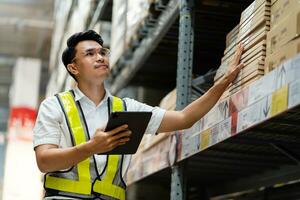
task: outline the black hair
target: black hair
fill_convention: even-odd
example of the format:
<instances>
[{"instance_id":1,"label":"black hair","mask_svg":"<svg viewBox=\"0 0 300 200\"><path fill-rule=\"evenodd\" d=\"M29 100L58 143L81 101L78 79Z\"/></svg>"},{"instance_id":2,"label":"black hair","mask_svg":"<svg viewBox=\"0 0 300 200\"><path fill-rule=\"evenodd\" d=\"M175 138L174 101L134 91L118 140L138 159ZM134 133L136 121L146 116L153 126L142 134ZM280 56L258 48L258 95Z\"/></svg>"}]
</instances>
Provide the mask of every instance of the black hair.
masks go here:
<instances>
[{"instance_id":1,"label":"black hair","mask_svg":"<svg viewBox=\"0 0 300 200\"><path fill-rule=\"evenodd\" d=\"M70 64L75 57L76 51L75 47L79 42L87 40L91 40L95 41L101 45L101 46L103 45L103 41L101 36L93 30L87 30L89 31L79 32L74 34L68 38L67 42L67 46L65 50L63 51L62 56L62 61L68 72L72 77L76 80L75 76L68 70L67 65Z\"/></svg>"}]
</instances>

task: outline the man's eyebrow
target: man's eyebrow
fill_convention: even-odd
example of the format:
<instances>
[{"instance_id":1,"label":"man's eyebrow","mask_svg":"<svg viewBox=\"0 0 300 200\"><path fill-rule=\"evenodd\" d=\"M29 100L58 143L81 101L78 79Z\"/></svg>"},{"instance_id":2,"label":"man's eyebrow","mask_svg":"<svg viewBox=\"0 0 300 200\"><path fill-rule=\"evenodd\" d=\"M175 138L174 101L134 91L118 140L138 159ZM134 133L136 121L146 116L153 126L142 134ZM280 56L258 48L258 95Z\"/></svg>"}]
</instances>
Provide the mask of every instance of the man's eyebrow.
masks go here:
<instances>
[{"instance_id":1,"label":"man's eyebrow","mask_svg":"<svg viewBox=\"0 0 300 200\"><path fill-rule=\"evenodd\" d=\"M86 52L92 52L101 48L90 48L83 51Z\"/></svg>"}]
</instances>

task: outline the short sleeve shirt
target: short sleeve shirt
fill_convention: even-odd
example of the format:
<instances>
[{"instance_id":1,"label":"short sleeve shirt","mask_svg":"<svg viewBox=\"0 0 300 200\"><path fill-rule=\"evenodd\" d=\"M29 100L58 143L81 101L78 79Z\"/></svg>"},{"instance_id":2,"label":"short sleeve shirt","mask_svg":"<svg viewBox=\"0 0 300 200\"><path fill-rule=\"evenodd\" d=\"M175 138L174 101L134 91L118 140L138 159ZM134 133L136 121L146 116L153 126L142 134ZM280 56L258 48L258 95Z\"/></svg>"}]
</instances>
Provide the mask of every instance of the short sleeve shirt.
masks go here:
<instances>
[{"instance_id":1,"label":"short sleeve shirt","mask_svg":"<svg viewBox=\"0 0 300 200\"><path fill-rule=\"evenodd\" d=\"M47 98L41 103L33 133L33 142L34 148L43 144L53 144L57 145L61 148L71 147L72 145L71 138L64 115L57 98L55 96ZM108 121L108 108L107 103L108 99L111 95L107 89L104 99L97 106L87 97L81 92L79 88L74 88L75 100L80 102L87 124L90 136L92 138L97 128L104 129ZM165 113L164 109L157 107L153 107L129 98L124 98L128 111L152 111L152 116L145 132L147 134L156 134ZM103 155L95 155L98 171L101 172L104 168L107 156ZM122 170L122 175L125 182L126 182L126 175L131 159L131 155L125 155Z\"/></svg>"}]
</instances>

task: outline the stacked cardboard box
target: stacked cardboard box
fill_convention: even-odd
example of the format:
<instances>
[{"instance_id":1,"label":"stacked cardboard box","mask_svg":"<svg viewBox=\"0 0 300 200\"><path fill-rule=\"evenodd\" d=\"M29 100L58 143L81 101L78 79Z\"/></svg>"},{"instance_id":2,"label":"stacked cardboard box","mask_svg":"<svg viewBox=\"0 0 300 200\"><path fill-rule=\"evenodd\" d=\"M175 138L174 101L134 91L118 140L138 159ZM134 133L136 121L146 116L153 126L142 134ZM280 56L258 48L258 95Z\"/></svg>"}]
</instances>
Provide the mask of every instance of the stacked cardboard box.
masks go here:
<instances>
[{"instance_id":1,"label":"stacked cardboard box","mask_svg":"<svg viewBox=\"0 0 300 200\"><path fill-rule=\"evenodd\" d=\"M284 18L290 14L292 10L300 6L300 0L272 0L271 13L271 28L273 27L280 22Z\"/></svg>"},{"instance_id":2,"label":"stacked cardboard box","mask_svg":"<svg viewBox=\"0 0 300 200\"><path fill-rule=\"evenodd\" d=\"M265 74L272 70L285 60L290 58L294 56L300 52L300 41L299 37L300 31L300 0L274 0L271 9L271 29L267 36L267 56L265 66Z\"/></svg>"},{"instance_id":3,"label":"stacked cardboard box","mask_svg":"<svg viewBox=\"0 0 300 200\"><path fill-rule=\"evenodd\" d=\"M224 53L224 58L223 56L222 61L220 67L218 69L214 78L215 82L221 78L223 76L227 69L229 64L228 59L229 53L228 55L228 50L233 48L233 44L237 44L239 28L239 25L238 25L228 33L226 37L226 49Z\"/></svg>"},{"instance_id":4,"label":"stacked cardboard box","mask_svg":"<svg viewBox=\"0 0 300 200\"><path fill-rule=\"evenodd\" d=\"M234 28L226 37L226 48L224 52L224 56L222 59L221 65L215 76L215 81L219 80L230 66L230 63L234 57L238 43L243 43L244 47L244 51L241 60L246 66L242 69L234 83L230 85L221 98L225 98L245 87L262 76L264 75L264 63L266 55L266 40L267 32L270 30L271 8L270 9L271 4L270 0L255 0L251 5L242 12L239 25Z\"/></svg>"}]
</instances>

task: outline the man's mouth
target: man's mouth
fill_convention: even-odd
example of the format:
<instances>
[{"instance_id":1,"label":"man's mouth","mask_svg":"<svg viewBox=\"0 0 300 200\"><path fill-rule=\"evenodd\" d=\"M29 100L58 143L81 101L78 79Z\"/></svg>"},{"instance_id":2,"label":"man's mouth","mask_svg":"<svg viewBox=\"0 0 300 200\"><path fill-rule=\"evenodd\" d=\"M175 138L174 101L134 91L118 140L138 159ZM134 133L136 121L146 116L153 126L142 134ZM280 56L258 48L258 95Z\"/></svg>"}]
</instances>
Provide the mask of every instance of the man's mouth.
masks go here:
<instances>
[{"instance_id":1,"label":"man's mouth","mask_svg":"<svg viewBox=\"0 0 300 200\"><path fill-rule=\"evenodd\" d=\"M108 69L109 68L108 65L95 65L94 69L95 67L95 69L102 68Z\"/></svg>"}]
</instances>

